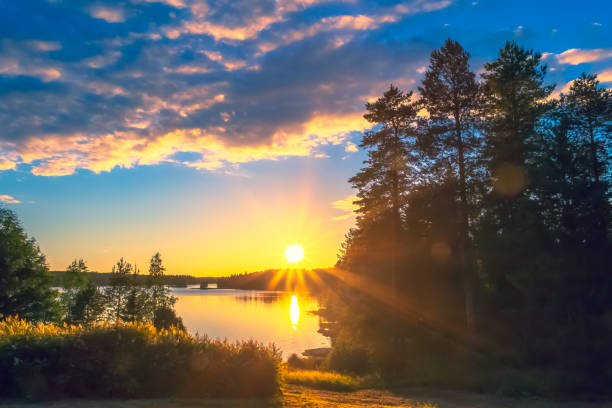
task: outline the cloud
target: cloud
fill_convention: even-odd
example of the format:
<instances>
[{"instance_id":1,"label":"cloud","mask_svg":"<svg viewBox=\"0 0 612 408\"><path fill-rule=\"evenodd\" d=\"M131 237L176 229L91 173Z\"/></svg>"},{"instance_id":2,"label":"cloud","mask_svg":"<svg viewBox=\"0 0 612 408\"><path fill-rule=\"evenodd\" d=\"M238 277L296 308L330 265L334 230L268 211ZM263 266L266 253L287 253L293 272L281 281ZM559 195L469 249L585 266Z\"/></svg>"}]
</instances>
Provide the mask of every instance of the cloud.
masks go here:
<instances>
[{"instance_id":1,"label":"cloud","mask_svg":"<svg viewBox=\"0 0 612 408\"><path fill-rule=\"evenodd\" d=\"M224 140L224 128L176 130L153 138L144 137L134 132L117 133L87 138L77 135L70 137L47 137L43 139L32 139L17 151L22 163L32 165L32 174L42 176L63 176L73 174L77 168L90 170L96 173L109 171L115 167L131 168L136 165L151 165L163 162L174 162L198 169L215 170L228 165L261 160L275 160L283 157L315 155L316 148L325 145L338 145L345 142L349 133L347 129L362 131L369 125L360 115L349 115L337 117L323 115L314 117L301 127L293 129L281 129L274 134L269 142L256 145L233 145ZM201 158L181 161L174 156L178 153L199 153Z\"/></svg>"},{"instance_id":2,"label":"cloud","mask_svg":"<svg viewBox=\"0 0 612 408\"><path fill-rule=\"evenodd\" d=\"M331 218L332 221L337 221L344 220L350 218L354 216L354 211L359 207L353 203L358 199L356 195L353 194L348 196L343 199L332 202L332 207L345 213L345 214Z\"/></svg>"},{"instance_id":3,"label":"cloud","mask_svg":"<svg viewBox=\"0 0 612 408\"><path fill-rule=\"evenodd\" d=\"M351 142L347 142L345 146L345 151L348 152L357 152L358 150L357 146L353 143Z\"/></svg>"},{"instance_id":4,"label":"cloud","mask_svg":"<svg viewBox=\"0 0 612 408\"><path fill-rule=\"evenodd\" d=\"M323 17L314 23L298 29L293 29L283 32L278 40L262 42L259 46L260 53L264 54L273 50L281 45L285 45L324 33L331 32L344 32L376 30L385 24L396 23L405 16L436 11L446 8L453 3L449 0L434 1L420 0L416 0L408 3L401 3L395 6L380 11L374 14L339 15ZM332 42L335 48L344 45L346 42L347 35L334 38Z\"/></svg>"},{"instance_id":5,"label":"cloud","mask_svg":"<svg viewBox=\"0 0 612 408\"><path fill-rule=\"evenodd\" d=\"M600 61L607 59L612 57L612 49L592 49L588 50L584 49L569 49L560 54L556 55L558 62L561 64L578 65L584 63Z\"/></svg>"},{"instance_id":6,"label":"cloud","mask_svg":"<svg viewBox=\"0 0 612 408\"><path fill-rule=\"evenodd\" d=\"M18 204L22 202L9 195L4 194L0 194L0 202L7 204Z\"/></svg>"},{"instance_id":7,"label":"cloud","mask_svg":"<svg viewBox=\"0 0 612 408\"><path fill-rule=\"evenodd\" d=\"M120 9L116 8L112 8L103 6L95 6L90 9L90 15L95 18L104 20L110 23L115 23L124 22L125 18L124 11Z\"/></svg>"},{"instance_id":8,"label":"cloud","mask_svg":"<svg viewBox=\"0 0 612 408\"><path fill-rule=\"evenodd\" d=\"M611 68L598 73L598 77L599 81L603 83L607 83L612 82L612 68Z\"/></svg>"},{"instance_id":9,"label":"cloud","mask_svg":"<svg viewBox=\"0 0 612 408\"><path fill-rule=\"evenodd\" d=\"M351 153L357 149L349 132L367 130L371 125L362 118L365 101L381 93L391 83L413 88L414 80L408 76L422 66L431 48L420 39L391 42L378 32L383 26L411 13L423 13L447 7L450 1L415 1L394 6L374 7L354 1L324 6L311 13L308 9L316 6L315 1L239 1L207 3L169 0L121 3L121 10L95 4L74 10L63 2L40 2L40 7L30 10L36 17L9 31L23 31L23 37L3 39L0 61L0 152L0 170L18 169L42 176L64 176L83 168L97 173L114 169L170 162L205 170L235 170L242 163L260 160L277 160L293 156L315 156L322 153L321 146L336 145ZM192 23L204 23L202 34L182 32L175 39L158 35L171 29L182 29ZM317 30L283 44L282 36L315 26ZM197 153L198 160L179 160L177 152ZM237 32L214 35L205 27L219 27ZM275 51L260 52L263 43L270 42ZM91 18L82 12L95 13L100 18ZM27 14L28 10L17 10L13 15ZM109 20L122 20L122 24L108 24Z\"/></svg>"}]
</instances>

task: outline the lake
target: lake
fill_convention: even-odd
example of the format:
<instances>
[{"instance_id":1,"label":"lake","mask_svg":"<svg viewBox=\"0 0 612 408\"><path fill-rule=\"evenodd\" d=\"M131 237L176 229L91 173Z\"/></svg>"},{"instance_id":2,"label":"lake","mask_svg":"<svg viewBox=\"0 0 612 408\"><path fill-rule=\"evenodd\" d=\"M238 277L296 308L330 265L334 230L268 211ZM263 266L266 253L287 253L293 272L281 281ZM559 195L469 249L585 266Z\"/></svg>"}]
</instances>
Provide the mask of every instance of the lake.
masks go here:
<instances>
[{"instance_id":1,"label":"lake","mask_svg":"<svg viewBox=\"0 0 612 408\"><path fill-rule=\"evenodd\" d=\"M330 339L317 332L319 328L319 316L308 312L319 310L318 301L306 293L299 292L295 293L274 291L219 289L200 290L198 285L185 288L171 288L172 294L178 298L175 308L189 332L193 334L207 335L212 338L225 339L230 341L252 339L268 344L273 343L280 348L284 359L293 353L300 355L306 349L331 346Z\"/></svg>"}]
</instances>

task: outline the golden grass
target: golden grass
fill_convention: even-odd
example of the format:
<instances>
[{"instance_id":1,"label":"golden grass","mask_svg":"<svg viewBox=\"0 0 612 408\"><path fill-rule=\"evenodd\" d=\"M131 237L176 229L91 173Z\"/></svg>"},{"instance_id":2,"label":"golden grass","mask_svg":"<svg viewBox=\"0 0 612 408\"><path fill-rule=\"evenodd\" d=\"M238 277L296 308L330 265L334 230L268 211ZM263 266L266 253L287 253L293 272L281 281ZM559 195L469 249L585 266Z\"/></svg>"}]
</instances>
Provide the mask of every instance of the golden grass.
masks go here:
<instances>
[{"instance_id":1,"label":"golden grass","mask_svg":"<svg viewBox=\"0 0 612 408\"><path fill-rule=\"evenodd\" d=\"M328 372L313 370L307 370L291 369L284 372L284 379L287 383L308 386L314 388L339 391L349 391L359 389L359 381L355 378L350 376L332 372Z\"/></svg>"}]
</instances>

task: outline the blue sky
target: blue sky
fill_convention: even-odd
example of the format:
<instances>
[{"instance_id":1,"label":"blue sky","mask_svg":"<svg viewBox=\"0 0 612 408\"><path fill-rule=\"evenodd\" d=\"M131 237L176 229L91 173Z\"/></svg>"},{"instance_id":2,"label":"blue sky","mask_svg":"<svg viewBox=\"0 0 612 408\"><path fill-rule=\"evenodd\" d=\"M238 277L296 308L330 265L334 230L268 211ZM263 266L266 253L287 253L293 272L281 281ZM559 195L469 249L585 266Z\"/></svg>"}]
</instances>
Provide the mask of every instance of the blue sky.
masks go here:
<instances>
[{"instance_id":1,"label":"blue sky","mask_svg":"<svg viewBox=\"0 0 612 408\"><path fill-rule=\"evenodd\" d=\"M142 266L155 250L161 251L171 272L212 275L283 266L282 247L297 241L305 246L306 266L331 266L344 233L354 221L350 214L351 189L346 180L359 169L365 154L357 149L361 133L369 126L362 117L365 102L380 95L391 82L406 90L416 90L431 51L451 36L472 54L471 66L477 73L508 39L543 53L550 70L547 79L560 92L583 71L597 73L604 86L612 86L612 6L609 1L476 1L422 0L381 2L306 0L233 1L149 0L111 1L0 1L0 201L18 213L29 233L37 238L52 268L61 269L75 257L84 257L94 270L108 270L120 255Z\"/></svg>"}]
</instances>

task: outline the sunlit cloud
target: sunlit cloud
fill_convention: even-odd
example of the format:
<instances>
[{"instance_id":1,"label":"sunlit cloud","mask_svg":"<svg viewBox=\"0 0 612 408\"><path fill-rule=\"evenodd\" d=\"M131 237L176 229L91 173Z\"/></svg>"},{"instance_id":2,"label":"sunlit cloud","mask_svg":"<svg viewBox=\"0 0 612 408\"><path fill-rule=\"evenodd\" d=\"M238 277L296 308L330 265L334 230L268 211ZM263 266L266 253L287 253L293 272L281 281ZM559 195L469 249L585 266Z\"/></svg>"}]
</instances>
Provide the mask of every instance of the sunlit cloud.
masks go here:
<instances>
[{"instance_id":1,"label":"sunlit cloud","mask_svg":"<svg viewBox=\"0 0 612 408\"><path fill-rule=\"evenodd\" d=\"M32 174L42 176L63 176L73 174L78 168L90 170L96 173L111 170L116 167L130 168L136 165L152 165L164 162L177 162L171 157L178 152L194 152L201 153L203 159L189 162L178 162L190 167L205 170L215 170L230 165L262 160L276 160L284 157L297 156L316 156L316 148L325 145L339 145L345 143L350 131L362 131L369 125L358 113L334 117L326 115L315 116L305 124L292 129L280 129L265 143L244 146L232 144L225 139L224 128L177 130L151 138L143 136L135 132L117 132L110 134L87 137L79 135L68 137L55 137L35 138L18 147L15 152L21 163L32 165ZM150 124L146 123L132 123L132 127L146 127Z\"/></svg>"},{"instance_id":2,"label":"sunlit cloud","mask_svg":"<svg viewBox=\"0 0 612 408\"><path fill-rule=\"evenodd\" d=\"M117 61L121 56L121 52L117 51L113 51L106 54L99 55L95 57L85 60L84 62L88 67L96 69L103 68Z\"/></svg>"},{"instance_id":3,"label":"sunlit cloud","mask_svg":"<svg viewBox=\"0 0 612 408\"><path fill-rule=\"evenodd\" d=\"M343 199L332 202L332 207L345 213L345 214L337 216L331 218L332 221L338 221L348 219L354 216L354 212L358 207L354 202L358 199L357 196L353 194L348 196Z\"/></svg>"},{"instance_id":4,"label":"sunlit cloud","mask_svg":"<svg viewBox=\"0 0 612 408\"><path fill-rule=\"evenodd\" d=\"M61 69L54 67L42 67L27 63L25 64L13 58L4 58L0 57L0 74L16 76L21 76L21 75L37 77L45 81L51 81L59 79L62 75Z\"/></svg>"},{"instance_id":5,"label":"sunlit cloud","mask_svg":"<svg viewBox=\"0 0 612 408\"><path fill-rule=\"evenodd\" d=\"M612 57L612 49L575 49L569 49L560 54L556 55L557 59L560 64L579 65L579 64L599 61L607 59Z\"/></svg>"},{"instance_id":6,"label":"sunlit cloud","mask_svg":"<svg viewBox=\"0 0 612 408\"><path fill-rule=\"evenodd\" d=\"M599 81L603 83L607 83L612 82L612 68L611 68L598 73L598 77Z\"/></svg>"},{"instance_id":7,"label":"sunlit cloud","mask_svg":"<svg viewBox=\"0 0 612 408\"><path fill-rule=\"evenodd\" d=\"M453 2L449 0L437 1L428 1L419 0L404 4L400 4L386 10L386 13L370 15L361 14L353 15L344 15L324 17L315 23L305 28L291 30L282 34L279 41L276 43L267 41L259 45L260 54L264 54L273 50L282 45L287 45L322 33L334 31L361 31L374 30L379 28L385 24L394 23L400 20L403 16L420 13L440 10L449 6ZM345 37L337 37L333 39L332 43L336 48L342 46L346 43Z\"/></svg>"},{"instance_id":8,"label":"sunlit cloud","mask_svg":"<svg viewBox=\"0 0 612 408\"><path fill-rule=\"evenodd\" d=\"M6 158L0 158L0 171L12 170L15 169L17 164L16 161L10 160Z\"/></svg>"},{"instance_id":9,"label":"sunlit cloud","mask_svg":"<svg viewBox=\"0 0 612 408\"><path fill-rule=\"evenodd\" d=\"M9 195L4 194L0 194L0 202L7 204L18 204L22 202Z\"/></svg>"},{"instance_id":10,"label":"sunlit cloud","mask_svg":"<svg viewBox=\"0 0 612 408\"><path fill-rule=\"evenodd\" d=\"M345 146L345 151L348 152L357 152L358 150L357 146L352 142L347 142Z\"/></svg>"},{"instance_id":11,"label":"sunlit cloud","mask_svg":"<svg viewBox=\"0 0 612 408\"><path fill-rule=\"evenodd\" d=\"M208 21L187 21L183 23L181 27L174 28L170 27L165 29L165 35L171 39L178 39L182 34L203 35L211 35L216 41L225 40L237 40L241 41L254 38L262 31L271 25L278 22L283 21L284 17L279 14L274 15L264 15L256 18L248 24L231 27L219 24L212 23Z\"/></svg>"},{"instance_id":12,"label":"sunlit cloud","mask_svg":"<svg viewBox=\"0 0 612 408\"><path fill-rule=\"evenodd\" d=\"M56 41L47 41L33 40L29 42L34 48L40 51L56 51L61 49L61 43L60 43Z\"/></svg>"},{"instance_id":13,"label":"sunlit cloud","mask_svg":"<svg viewBox=\"0 0 612 408\"><path fill-rule=\"evenodd\" d=\"M125 21L125 16L123 10L116 8L112 8L104 6L95 6L90 9L90 15L95 18L104 20L110 23L116 23Z\"/></svg>"}]
</instances>

